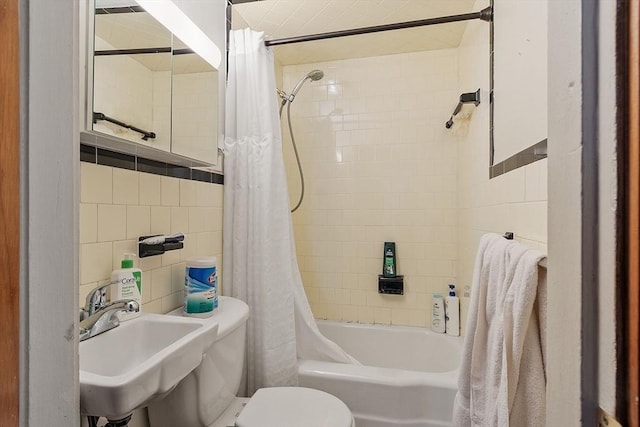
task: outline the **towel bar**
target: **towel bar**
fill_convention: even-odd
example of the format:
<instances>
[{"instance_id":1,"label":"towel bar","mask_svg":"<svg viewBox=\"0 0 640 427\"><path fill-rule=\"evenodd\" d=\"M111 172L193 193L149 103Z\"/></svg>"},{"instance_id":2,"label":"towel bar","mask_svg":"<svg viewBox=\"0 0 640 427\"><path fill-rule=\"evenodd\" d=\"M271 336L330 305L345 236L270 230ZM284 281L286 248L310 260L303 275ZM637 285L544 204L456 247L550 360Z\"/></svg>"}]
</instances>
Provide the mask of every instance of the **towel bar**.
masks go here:
<instances>
[{"instance_id":1,"label":"towel bar","mask_svg":"<svg viewBox=\"0 0 640 427\"><path fill-rule=\"evenodd\" d=\"M505 239L510 240L514 240L515 235L514 234L513 232L505 232L503 236ZM547 259L546 257L543 259L538 263L539 267L547 269Z\"/></svg>"}]
</instances>

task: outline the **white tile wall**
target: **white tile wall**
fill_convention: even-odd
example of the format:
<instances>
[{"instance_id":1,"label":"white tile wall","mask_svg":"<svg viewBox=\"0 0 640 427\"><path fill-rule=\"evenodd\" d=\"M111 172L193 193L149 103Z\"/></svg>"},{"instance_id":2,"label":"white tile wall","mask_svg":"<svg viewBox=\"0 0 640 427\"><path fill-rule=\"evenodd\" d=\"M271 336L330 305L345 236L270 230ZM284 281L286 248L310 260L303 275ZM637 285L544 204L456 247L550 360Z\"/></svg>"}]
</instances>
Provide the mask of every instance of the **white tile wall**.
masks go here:
<instances>
[{"instance_id":1,"label":"white tile wall","mask_svg":"<svg viewBox=\"0 0 640 427\"><path fill-rule=\"evenodd\" d=\"M518 240L547 252L547 160L539 161L491 180L489 176L488 41L488 28L485 23L470 21L459 49L344 60L283 67L281 88L288 92L309 70L320 68L326 73L323 80L305 83L292 107L293 125L305 172L306 194L302 207L294 216L297 251L306 291L316 317L350 321L420 325L429 325L430 294L443 292L448 281L455 281L461 295L466 285L470 285L478 242L483 233L514 231ZM399 272L405 275L406 296L402 297L377 295L376 278L381 266L382 241L393 240L398 244ZM448 131L443 127L460 93L474 91L481 87L482 104L473 110L470 119ZM286 126L282 126L291 201L297 201L300 185ZM486 6L486 0L478 0L476 10Z\"/></svg>"},{"instance_id":2,"label":"white tile wall","mask_svg":"<svg viewBox=\"0 0 640 427\"><path fill-rule=\"evenodd\" d=\"M185 233L185 248L168 252L162 255L144 258L137 261L137 266L143 270L143 311L164 313L181 306L185 261L188 257L197 255L218 257L218 265L222 265L222 211L223 185L176 179L81 162L80 244L80 305L84 303L87 293L101 282L109 279L112 270L119 268L123 252L137 253L137 238L141 235L181 232Z\"/></svg>"},{"instance_id":3,"label":"white tile wall","mask_svg":"<svg viewBox=\"0 0 640 427\"><path fill-rule=\"evenodd\" d=\"M458 100L456 50L433 51L283 67L283 90L288 91L310 70L318 68L325 72L325 78L317 82L307 82L291 107L293 125L305 175L305 199L300 210L293 214L298 257L306 291L315 317L358 322L427 326L430 322L431 294L444 292L448 283L455 280L457 273L457 139L445 131L444 124ZM381 273L383 241L396 241L399 274L405 274L405 296L379 295L377 291L377 275ZM287 130L284 134L285 155L291 200L296 203L300 191L299 178Z\"/></svg>"}]
</instances>

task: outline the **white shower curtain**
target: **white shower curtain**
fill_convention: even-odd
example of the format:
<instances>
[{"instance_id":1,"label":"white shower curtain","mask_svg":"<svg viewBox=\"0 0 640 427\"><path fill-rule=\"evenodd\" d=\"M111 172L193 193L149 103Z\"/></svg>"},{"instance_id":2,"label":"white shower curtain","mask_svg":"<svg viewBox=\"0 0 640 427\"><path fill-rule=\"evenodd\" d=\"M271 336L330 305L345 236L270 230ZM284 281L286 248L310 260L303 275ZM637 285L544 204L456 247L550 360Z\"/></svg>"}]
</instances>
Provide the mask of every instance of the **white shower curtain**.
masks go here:
<instances>
[{"instance_id":1,"label":"white shower curtain","mask_svg":"<svg viewBox=\"0 0 640 427\"><path fill-rule=\"evenodd\" d=\"M277 106L274 67L272 52L264 46L264 34L246 29L230 32L229 72L227 92L226 115L224 210L224 278L223 293L246 301L250 308L250 316L247 327L247 392L249 396L260 387L291 385L297 385L297 358L358 363L338 346L321 335L313 318L303 287L297 263L282 150L282 141Z\"/></svg>"}]
</instances>

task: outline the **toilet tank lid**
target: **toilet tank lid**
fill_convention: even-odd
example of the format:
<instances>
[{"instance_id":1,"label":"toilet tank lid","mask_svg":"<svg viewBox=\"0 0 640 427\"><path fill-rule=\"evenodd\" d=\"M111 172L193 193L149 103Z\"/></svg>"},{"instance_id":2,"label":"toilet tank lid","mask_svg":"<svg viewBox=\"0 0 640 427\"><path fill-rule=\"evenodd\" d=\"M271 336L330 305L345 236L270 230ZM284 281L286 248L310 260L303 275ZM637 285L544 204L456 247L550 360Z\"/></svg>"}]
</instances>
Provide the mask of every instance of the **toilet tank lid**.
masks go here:
<instances>
[{"instance_id":1,"label":"toilet tank lid","mask_svg":"<svg viewBox=\"0 0 640 427\"><path fill-rule=\"evenodd\" d=\"M336 397L328 393L318 390L301 387L271 387L258 390L253 396L240 415L236 423L237 427L335 427L352 427L353 421L352 414L346 405Z\"/></svg>"}]
</instances>

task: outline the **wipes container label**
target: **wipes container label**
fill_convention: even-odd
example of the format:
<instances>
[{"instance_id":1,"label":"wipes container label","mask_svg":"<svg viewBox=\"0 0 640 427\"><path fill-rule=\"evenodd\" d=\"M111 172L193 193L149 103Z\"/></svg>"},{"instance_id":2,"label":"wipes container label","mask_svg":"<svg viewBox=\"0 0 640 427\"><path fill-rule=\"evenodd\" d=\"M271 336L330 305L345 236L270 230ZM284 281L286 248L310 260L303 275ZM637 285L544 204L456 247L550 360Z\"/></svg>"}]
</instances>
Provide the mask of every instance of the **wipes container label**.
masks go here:
<instances>
[{"instance_id":1,"label":"wipes container label","mask_svg":"<svg viewBox=\"0 0 640 427\"><path fill-rule=\"evenodd\" d=\"M184 298L184 313L194 315L211 313L218 305L217 275L215 266L207 267L194 267L186 266Z\"/></svg>"}]
</instances>

